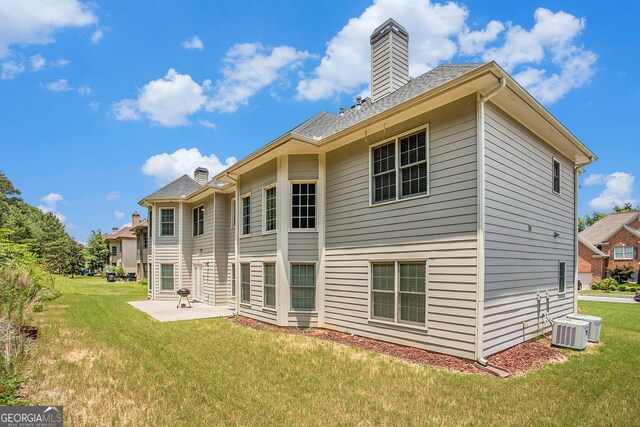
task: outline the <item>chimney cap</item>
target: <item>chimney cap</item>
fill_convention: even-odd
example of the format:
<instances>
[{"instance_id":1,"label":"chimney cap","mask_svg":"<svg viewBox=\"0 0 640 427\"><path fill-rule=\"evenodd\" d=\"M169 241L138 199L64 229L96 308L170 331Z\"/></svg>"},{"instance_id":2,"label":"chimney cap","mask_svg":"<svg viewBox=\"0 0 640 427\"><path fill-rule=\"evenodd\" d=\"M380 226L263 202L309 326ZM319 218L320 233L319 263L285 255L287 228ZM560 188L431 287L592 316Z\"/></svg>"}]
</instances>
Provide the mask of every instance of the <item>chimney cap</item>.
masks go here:
<instances>
[{"instance_id":1,"label":"chimney cap","mask_svg":"<svg viewBox=\"0 0 640 427\"><path fill-rule=\"evenodd\" d=\"M195 173L199 173L199 172L203 173L207 173L207 174L209 173L208 169L207 169L203 167L197 167L194 172Z\"/></svg>"},{"instance_id":2,"label":"chimney cap","mask_svg":"<svg viewBox=\"0 0 640 427\"><path fill-rule=\"evenodd\" d=\"M137 211L134 211L132 215L136 215L138 216L141 214Z\"/></svg>"},{"instance_id":3,"label":"chimney cap","mask_svg":"<svg viewBox=\"0 0 640 427\"><path fill-rule=\"evenodd\" d=\"M401 25L391 18L390 18L375 29L370 37L370 44L372 45L389 32L392 31L407 41L409 40L409 35L406 29Z\"/></svg>"}]
</instances>

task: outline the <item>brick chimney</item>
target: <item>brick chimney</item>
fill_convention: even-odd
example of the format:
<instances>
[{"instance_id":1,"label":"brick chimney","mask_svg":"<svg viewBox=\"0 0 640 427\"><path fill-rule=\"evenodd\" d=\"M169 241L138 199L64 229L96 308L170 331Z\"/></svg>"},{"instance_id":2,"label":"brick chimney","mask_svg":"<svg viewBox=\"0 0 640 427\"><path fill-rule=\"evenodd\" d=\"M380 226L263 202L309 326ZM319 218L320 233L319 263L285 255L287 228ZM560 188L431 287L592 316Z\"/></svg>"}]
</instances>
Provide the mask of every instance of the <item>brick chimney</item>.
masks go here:
<instances>
[{"instance_id":1,"label":"brick chimney","mask_svg":"<svg viewBox=\"0 0 640 427\"><path fill-rule=\"evenodd\" d=\"M134 211L132 215L132 227L133 227L137 226L140 222L140 216L139 212L135 211Z\"/></svg>"},{"instance_id":2,"label":"brick chimney","mask_svg":"<svg viewBox=\"0 0 640 427\"><path fill-rule=\"evenodd\" d=\"M405 28L392 19L389 19L373 31L370 38L371 52L371 101L374 102L383 97L393 92L405 84L410 80L409 73L409 35Z\"/></svg>"},{"instance_id":3,"label":"brick chimney","mask_svg":"<svg viewBox=\"0 0 640 427\"><path fill-rule=\"evenodd\" d=\"M112 234L114 234L119 230L118 227L112 227Z\"/></svg>"},{"instance_id":4,"label":"brick chimney","mask_svg":"<svg viewBox=\"0 0 640 427\"><path fill-rule=\"evenodd\" d=\"M200 167L199 167L195 169L194 174L194 179L198 184L205 185L209 180L209 172L206 168Z\"/></svg>"}]
</instances>

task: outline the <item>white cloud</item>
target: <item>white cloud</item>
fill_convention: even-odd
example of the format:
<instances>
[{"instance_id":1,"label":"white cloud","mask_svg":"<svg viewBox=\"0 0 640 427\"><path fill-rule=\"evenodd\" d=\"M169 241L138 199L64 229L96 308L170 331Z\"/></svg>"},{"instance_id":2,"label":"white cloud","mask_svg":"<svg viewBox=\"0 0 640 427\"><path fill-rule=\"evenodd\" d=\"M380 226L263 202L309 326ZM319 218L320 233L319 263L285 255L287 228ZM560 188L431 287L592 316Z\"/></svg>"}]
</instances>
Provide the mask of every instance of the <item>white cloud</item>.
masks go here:
<instances>
[{"instance_id":1,"label":"white cloud","mask_svg":"<svg viewBox=\"0 0 640 427\"><path fill-rule=\"evenodd\" d=\"M77 91L80 95L84 96L89 95L92 93L92 88L86 85L82 85L77 88Z\"/></svg>"},{"instance_id":2,"label":"white cloud","mask_svg":"<svg viewBox=\"0 0 640 427\"><path fill-rule=\"evenodd\" d=\"M5 0L0 3L0 59L10 53L10 46L14 45L47 44L54 41L53 34L58 30L69 27L82 27L96 23L97 19L90 6L77 0L32 0L28 1L20 0Z\"/></svg>"},{"instance_id":3,"label":"white cloud","mask_svg":"<svg viewBox=\"0 0 640 427\"><path fill-rule=\"evenodd\" d=\"M278 80L285 73L300 66L304 60L312 56L307 51L299 51L289 46L279 46L271 49L259 43L244 43L235 45L228 50L223 60L224 64L222 70L223 78L217 82L215 93L207 105L207 109L227 113L235 112L239 106L248 104L248 100L260 90Z\"/></svg>"},{"instance_id":4,"label":"white cloud","mask_svg":"<svg viewBox=\"0 0 640 427\"><path fill-rule=\"evenodd\" d=\"M93 101L88 104L87 105L88 108L94 111L97 111L101 105L100 102L94 101Z\"/></svg>"},{"instance_id":5,"label":"white cloud","mask_svg":"<svg viewBox=\"0 0 640 427\"><path fill-rule=\"evenodd\" d=\"M370 81L370 49L369 38L375 28L391 17L407 29L410 37L410 74L416 76L439 64L450 60L457 51L457 46L451 37L458 35L466 28L465 23L468 13L465 7L451 2L444 4L421 0L377 0L359 16L351 19L329 42L324 56L310 77L302 79L297 85L298 98L310 100L327 99L343 93L352 93L361 91Z\"/></svg>"},{"instance_id":6,"label":"white cloud","mask_svg":"<svg viewBox=\"0 0 640 427\"><path fill-rule=\"evenodd\" d=\"M610 209L617 205L621 206L626 203L637 204L637 200L633 196L633 185L635 177L633 175L623 172L615 172L607 175L599 174L593 174L587 177L583 182L584 186L605 185L604 189L598 196L589 202L589 206L594 209Z\"/></svg>"},{"instance_id":7,"label":"white cloud","mask_svg":"<svg viewBox=\"0 0 640 427\"><path fill-rule=\"evenodd\" d=\"M208 120L200 120L199 119L198 124L206 128L214 130L216 129L216 124Z\"/></svg>"},{"instance_id":8,"label":"white cloud","mask_svg":"<svg viewBox=\"0 0 640 427\"><path fill-rule=\"evenodd\" d=\"M204 49L204 45L200 38L196 35L195 35L180 43L184 49L194 50L193 49L197 50L201 50Z\"/></svg>"},{"instance_id":9,"label":"white cloud","mask_svg":"<svg viewBox=\"0 0 640 427\"><path fill-rule=\"evenodd\" d=\"M64 223L67 216L57 211L57 204L64 200L63 196L57 193L52 192L45 196L41 198L41 202L43 202L43 204L37 206L43 213L47 213L52 212L60 221L60 222Z\"/></svg>"},{"instance_id":10,"label":"white cloud","mask_svg":"<svg viewBox=\"0 0 640 427\"><path fill-rule=\"evenodd\" d=\"M144 174L153 177L158 185L164 185L172 181L185 174L191 176L197 167L203 167L207 168L211 176L218 173L237 162L236 158L230 157L223 162L214 154L208 156L201 154L197 148L185 149L187 148L181 148L170 154L164 153L151 156L146 160L141 169Z\"/></svg>"},{"instance_id":11,"label":"white cloud","mask_svg":"<svg viewBox=\"0 0 640 427\"><path fill-rule=\"evenodd\" d=\"M117 211L114 211L114 216L116 219L120 219L124 218L125 215L124 212L115 210Z\"/></svg>"},{"instance_id":12,"label":"white cloud","mask_svg":"<svg viewBox=\"0 0 640 427\"><path fill-rule=\"evenodd\" d=\"M58 79L58 80L45 84L45 88L52 91L57 92L61 92L70 91L74 89L69 85L67 80L65 79Z\"/></svg>"},{"instance_id":13,"label":"white cloud","mask_svg":"<svg viewBox=\"0 0 640 427\"><path fill-rule=\"evenodd\" d=\"M31 65L31 69L34 71L38 71L44 68L47 62L45 58L44 58L40 53L29 58Z\"/></svg>"},{"instance_id":14,"label":"white cloud","mask_svg":"<svg viewBox=\"0 0 640 427\"><path fill-rule=\"evenodd\" d=\"M504 24L498 21L490 21L487 25L485 29L481 30L471 31L467 30L458 36L460 47L460 53L468 55L475 55L480 53L484 50L486 45L496 40L499 34L503 32L505 28Z\"/></svg>"},{"instance_id":15,"label":"white cloud","mask_svg":"<svg viewBox=\"0 0 640 427\"><path fill-rule=\"evenodd\" d=\"M17 75L23 73L26 69L25 64L21 63L12 60L3 62L0 68L0 79L4 80L13 79Z\"/></svg>"},{"instance_id":16,"label":"white cloud","mask_svg":"<svg viewBox=\"0 0 640 427\"><path fill-rule=\"evenodd\" d=\"M91 43L96 44L103 38L105 33L104 29L98 28L92 34L90 39L91 41Z\"/></svg>"},{"instance_id":17,"label":"white cloud","mask_svg":"<svg viewBox=\"0 0 640 427\"><path fill-rule=\"evenodd\" d=\"M120 191L113 191L111 192L110 192L105 195L105 199L108 201L112 201L118 199L120 196Z\"/></svg>"},{"instance_id":18,"label":"white cloud","mask_svg":"<svg viewBox=\"0 0 640 427\"><path fill-rule=\"evenodd\" d=\"M201 86L193 80L190 75L181 74L170 68L164 78L151 81L140 90L136 99L124 99L113 104L113 111L118 120L138 120L145 117L154 122L168 127L181 126L189 123L188 116L199 111L204 105L207 99L204 93L210 86L210 80L205 80Z\"/></svg>"}]
</instances>

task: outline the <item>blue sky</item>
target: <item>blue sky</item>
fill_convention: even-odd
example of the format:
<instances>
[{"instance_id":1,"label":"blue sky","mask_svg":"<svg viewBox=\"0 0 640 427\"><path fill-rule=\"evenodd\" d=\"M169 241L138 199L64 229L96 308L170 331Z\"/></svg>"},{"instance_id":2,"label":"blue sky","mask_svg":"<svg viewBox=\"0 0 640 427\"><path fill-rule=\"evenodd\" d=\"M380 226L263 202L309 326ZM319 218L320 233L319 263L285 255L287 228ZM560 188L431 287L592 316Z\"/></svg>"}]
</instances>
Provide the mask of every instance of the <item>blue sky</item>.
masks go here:
<instances>
[{"instance_id":1,"label":"blue sky","mask_svg":"<svg viewBox=\"0 0 640 427\"><path fill-rule=\"evenodd\" d=\"M421 0L390 0L335 2L257 2L173 2L0 0L0 168L22 191L26 201L57 213L77 240L85 241L91 229L125 225L142 197L183 173L191 174L196 165L204 165L214 172L245 156L321 110L337 112L340 105L350 106L355 96L368 93L369 33L390 16L405 26L411 36L411 74L415 76L441 63L496 60L543 102L547 108L601 158L581 177L580 213L607 209L613 204L640 200L637 181L640 141L637 121L640 87L637 77L639 39L634 29L640 6L634 3L602 13L601 2L520 1L509 7L498 1L466 1L446 4Z\"/></svg>"}]
</instances>

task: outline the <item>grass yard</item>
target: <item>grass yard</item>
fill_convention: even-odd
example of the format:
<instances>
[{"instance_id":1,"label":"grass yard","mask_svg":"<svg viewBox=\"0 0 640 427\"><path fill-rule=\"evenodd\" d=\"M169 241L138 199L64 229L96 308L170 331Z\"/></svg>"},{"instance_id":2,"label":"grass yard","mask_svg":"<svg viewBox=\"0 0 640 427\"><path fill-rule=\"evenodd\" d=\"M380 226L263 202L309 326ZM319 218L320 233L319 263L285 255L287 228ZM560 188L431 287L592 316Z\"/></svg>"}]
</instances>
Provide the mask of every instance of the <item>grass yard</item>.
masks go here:
<instances>
[{"instance_id":1,"label":"grass yard","mask_svg":"<svg viewBox=\"0 0 640 427\"><path fill-rule=\"evenodd\" d=\"M636 292L626 291L612 291L608 292L601 290L579 290L579 295L597 296L616 297L628 298L634 296Z\"/></svg>"},{"instance_id":2,"label":"grass yard","mask_svg":"<svg viewBox=\"0 0 640 427\"><path fill-rule=\"evenodd\" d=\"M577 425L640 425L640 415L637 408L640 384L636 374L640 363L640 305L583 302L579 305L589 313L604 317L603 344L594 350L572 356L567 363L549 365L523 377L506 380L458 374L410 365L385 356L311 338L251 330L221 318L160 324L125 302L145 298L145 288L137 284L108 284L100 278L57 279L64 296L50 303L35 319L41 330L30 366L31 379L23 391L31 402L44 405L64 404L65 420L69 425L429 425L487 424L534 425L566 424Z\"/></svg>"}]
</instances>

